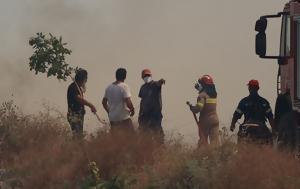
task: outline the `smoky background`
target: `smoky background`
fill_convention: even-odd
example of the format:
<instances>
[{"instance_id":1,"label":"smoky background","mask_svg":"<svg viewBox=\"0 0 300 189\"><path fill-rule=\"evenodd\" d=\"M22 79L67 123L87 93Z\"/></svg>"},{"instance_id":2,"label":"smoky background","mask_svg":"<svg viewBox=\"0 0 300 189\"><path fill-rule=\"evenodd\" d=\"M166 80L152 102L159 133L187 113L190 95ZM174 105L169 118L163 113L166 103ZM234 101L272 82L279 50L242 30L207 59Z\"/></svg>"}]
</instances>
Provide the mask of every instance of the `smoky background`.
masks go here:
<instances>
[{"instance_id":1,"label":"smoky background","mask_svg":"<svg viewBox=\"0 0 300 189\"><path fill-rule=\"evenodd\" d=\"M261 83L261 95L268 99L274 108L276 93L276 76L278 67L275 60L267 60L259 59L255 54L255 22L261 15L277 13L283 9L283 1L267 0L263 1L255 0L250 1L242 0L215 1L207 0L56 0L0 0L0 66L0 96L1 102L13 99L25 113L35 113L41 110L44 102L54 106L64 113L67 111L66 100L66 92L69 82L59 82L53 78L48 78L44 75L36 75L29 71L28 60L32 53L27 40L37 32L52 33L56 35L62 35L64 41L68 42L68 47L74 52L67 59L69 64L87 69L89 73L88 86L86 97L97 106L101 117L107 118L100 103L106 86L114 80L114 72L119 67L125 67L128 71L128 77L126 81L132 90L134 104L138 111L139 102L138 95L139 88L143 82L140 77L141 69L148 68L152 70L154 79L166 78L166 84L163 88L163 108L164 120L163 125L166 132L183 134L187 141L197 142L197 129L192 116L185 103L188 100L195 103L197 95L193 85L200 75L211 74L215 81L218 92L218 112L221 122L220 127L229 126L232 115L240 99L248 94L246 83L252 78L258 79ZM269 23L268 34L268 53L273 54L278 54L281 20L274 19ZM99 126L96 119L88 110L85 129L90 132L94 132ZM133 118L137 120L137 115Z\"/></svg>"}]
</instances>

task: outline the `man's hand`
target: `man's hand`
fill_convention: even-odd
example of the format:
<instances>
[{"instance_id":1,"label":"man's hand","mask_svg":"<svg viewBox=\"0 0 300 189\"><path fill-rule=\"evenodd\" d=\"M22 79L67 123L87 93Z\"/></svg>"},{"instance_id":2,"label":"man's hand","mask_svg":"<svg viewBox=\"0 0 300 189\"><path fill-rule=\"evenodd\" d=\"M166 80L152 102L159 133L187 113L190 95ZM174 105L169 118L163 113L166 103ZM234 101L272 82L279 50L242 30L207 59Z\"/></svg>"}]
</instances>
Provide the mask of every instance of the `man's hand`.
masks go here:
<instances>
[{"instance_id":1,"label":"man's hand","mask_svg":"<svg viewBox=\"0 0 300 189\"><path fill-rule=\"evenodd\" d=\"M125 101L130 113L131 118L135 113L134 107L132 103L131 98L125 98Z\"/></svg>"},{"instance_id":2,"label":"man's hand","mask_svg":"<svg viewBox=\"0 0 300 189\"><path fill-rule=\"evenodd\" d=\"M90 107L91 111L93 112L91 113L96 113L97 111L94 105L91 104Z\"/></svg>"},{"instance_id":3,"label":"man's hand","mask_svg":"<svg viewBox=\"0 0 300 189\"><path fill-rule=\"evenodd\" d=\"M236 126L236 122L237 123L239 118L234 115L231 122L230 130L233 132Z\"/></svg>"},{"instance_id":4,"label":"man's hand","mask_svg":"<svg viewBox=\"0 0 300 189\"><path fill-rule=\"evenodd\" d=\"M193 112L193 108L194 109L192 105L189 105L190 110Z\"/></svg>"},{"instance_id":5,"label":"man's hand","mask_svg":"<svg viewBox=\"0 0 300 189\"><path fill-rule=\"evenodd\" d=\"M197 113L196 107L192 105L188 100L186 103L189 107L190 109L193 113Z\"/></svg>"},{"instance_id":6,"label":"man's hand","mask_svg":"<svg viewBox=\"0 0 300 189\"><path fill-rule=\"evenodd\" d=\"M196 114L196 113L200 112L196 109L198 108L195 106L189 105L191 106L189 106L191 111Z\"/></svg>"},{"instance_id":7,"label":"man's hand","mask_svg":"<svg viewBox=\"0 0 300 189\"><path fill-rule=\"evenodd\" d=\"M163 79L161 79L158 81L160 85L162 85L166 83L167 82Z\"/></svg>"},{"instance_id":8,"label":"man's hand","mask_svg":"<svg viewBox=\"0 0 300 189\"><path fill-rule=\"evenodd\" d=\"M235 125L233 124L231 124L230 129L232 132L234 131L235 127Z\"/></svg>"},{"instance_id":9,"label":"man's hand","mask_svg":"<svg viewBox=\"0 0 300 189\"><path fill-rule=\"evenodd\" d=\"M135 111L136 110L132 109L130 111L130 115L132 118L135 114Z\"/></svg>"}]
</instances>

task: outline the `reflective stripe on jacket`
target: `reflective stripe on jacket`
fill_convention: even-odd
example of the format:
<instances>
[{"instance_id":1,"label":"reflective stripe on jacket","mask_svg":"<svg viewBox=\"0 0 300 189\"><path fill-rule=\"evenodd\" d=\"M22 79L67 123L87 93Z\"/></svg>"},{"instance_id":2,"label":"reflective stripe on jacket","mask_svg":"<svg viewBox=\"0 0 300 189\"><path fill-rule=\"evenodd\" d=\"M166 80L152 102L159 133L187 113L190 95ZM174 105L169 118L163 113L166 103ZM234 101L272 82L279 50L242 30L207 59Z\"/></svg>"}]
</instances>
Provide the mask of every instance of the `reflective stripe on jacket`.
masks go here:
<instances>
[{"instance_id":1,"label":"reflective stripe on jacket","mask_svg":"<svg viewBox=\"0 0 300 189\"><path fill-rule=\"evenodd\" d=\"M199 121L204 123L205 124L215 124L219 122L217 114L217 109L216 111L217 105L217 98L210 98L206 92L200 92L197 101L197 105L200 109L200 116Z\"/></svg>"}]
</instances>

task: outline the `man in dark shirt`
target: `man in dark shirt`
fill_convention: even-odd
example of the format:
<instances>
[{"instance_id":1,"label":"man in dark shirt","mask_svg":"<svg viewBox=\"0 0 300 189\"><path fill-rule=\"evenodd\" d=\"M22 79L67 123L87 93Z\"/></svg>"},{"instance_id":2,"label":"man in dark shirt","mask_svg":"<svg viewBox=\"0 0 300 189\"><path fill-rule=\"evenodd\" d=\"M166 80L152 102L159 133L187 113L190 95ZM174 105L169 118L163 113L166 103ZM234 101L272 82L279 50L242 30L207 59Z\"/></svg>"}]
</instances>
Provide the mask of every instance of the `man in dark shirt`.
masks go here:
<instances>
[{"instance_id":1,"label":"man in dark shirt","mask_svg":"<svg viewBox=\"0 0 300 189\"><path fill-rule=\"evenodd\" d=\"M150 70L145 68L142 72L142 79L146 82L142 85L140 89L139 96L141 98L139 116L139 128L142 133L147 134L148 134L154 138L160 143L163 143L164 139L164 133L162 127L162 107L161 90L163 83L164 85L166 80L162 79L158 81L153 81L152 78L152 74Z\"/></svg>"},{"instance_id":2,"label":"man in dark shirt","mask_svg":"<svg viewBox=\"0 0 300 189\"><path fill-rule=\"evenodd\" d=\"M94 105L86 100L85 98L84 100L83 94L85 89L85 85L87 81L87 71L82 69L81 69L76 73L75 80L75 81L69 85L67 93L68 111L67 118L73 132L74 136L82 137L83 131L83 124L84 120L85 110L84 106L86 106L90 107L91 111L96 114L96 109Z\"/></svg>"},{"instance_id":3,"label":"man in dark shirt","mask_svg":"<svg viewBox=\"0 0 300 189\"><path fill-rule=\"evenodd\" d=\"M244 120L243 124L239 127L239 137L244 137L243 135L247 134L251 132L255 138L270 140L272 139L272 135L266 125L266 121L268 120L272 128L274 127L274 123L272 110L268 101L262 97L258 95L259 86L259 82L256 80L251 80L248 84L249 93L250 93L248 97L243 98L240 102L235 112L234 113L230 129L234 131L236 122L244 115Z\"/></svg>"}]
</instances>

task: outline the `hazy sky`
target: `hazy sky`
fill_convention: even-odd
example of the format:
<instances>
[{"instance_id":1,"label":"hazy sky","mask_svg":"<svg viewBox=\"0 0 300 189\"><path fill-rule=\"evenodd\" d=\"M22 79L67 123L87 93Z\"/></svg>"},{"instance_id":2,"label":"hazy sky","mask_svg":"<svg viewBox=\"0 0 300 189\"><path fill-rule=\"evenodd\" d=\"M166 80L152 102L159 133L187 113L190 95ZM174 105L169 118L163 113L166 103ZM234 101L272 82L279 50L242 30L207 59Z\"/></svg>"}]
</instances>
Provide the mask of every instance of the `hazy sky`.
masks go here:
<instances>
[{"instance_id":1,"label":"hazy sky","mask_svg":"<svg viewBox=\"0 0 300 189\"><path fill-rule=\"evenodd\" d=\"M89 72L88 91L86 95L89 100L96 104L102 117L106 117L100 103L105 87L114 80L114 71L120 66L128 68L128 78L126 82L130 85L133 95L134 104L138 108L139 100L137 96L139 88L142 83L140 73L143 68L149 68L154 72L154 79L165 78L167 82L163 89L164 116L164 126L167 131L181 132L188 140L197 138L197 130L192 116L185 103L188 100L195 102L197 95L193 85L200 75L211 74L214 78L219 95L218 111L222 126L228 126L238 101L248 94L246 84L249 79L255 78L261 81L261 94L274 104L276 89L276 74L278 67L275 60L262 60L255 55L254 44L255 37L254 24L259 16L278 12L283 9L284 1L276 0L229 0L225 1L199 0L42 0L0 0L1 4L0 9L0 62L1 66L0 75L0 96L1 102L12 99L26 112L33 113L41 109L41 105L45 101L57 107L62 111L66 113L66 88L70 82L59 82L55 79L48 79L43 75L36 76L28 70L28 59L32 53L27 40L37 32L50 32L56 35L61 35L73 52L68 59L69 64L86 68ZM279 45L279 20L269 23L268 46L273 54L277 52ZM94 130L98 125L95 118L89 113L86 126L86 130Z\"/></svg>"}]
</instances>

